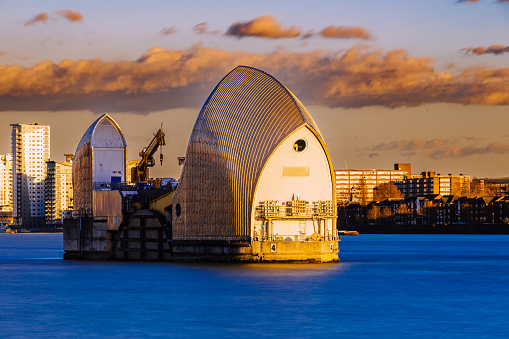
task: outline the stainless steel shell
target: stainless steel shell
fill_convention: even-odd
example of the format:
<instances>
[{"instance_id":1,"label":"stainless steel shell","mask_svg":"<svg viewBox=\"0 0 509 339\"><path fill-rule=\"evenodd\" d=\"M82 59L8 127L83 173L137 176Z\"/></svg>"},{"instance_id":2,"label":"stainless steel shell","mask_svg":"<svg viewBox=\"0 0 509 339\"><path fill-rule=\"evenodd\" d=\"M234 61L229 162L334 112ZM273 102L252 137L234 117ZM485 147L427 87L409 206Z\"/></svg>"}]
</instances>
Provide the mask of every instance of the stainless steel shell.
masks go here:
<instances>
[{"instance_id":1,"label":"stainless steel shell","mask_svg":"<svg viewBox=\"0 0 509 339\"><path fill-rule=\"evenodd\" d=\"M250 221L256 185L266 162L277 147L287 136L305 124L309 125L326 148L318 128L309 113L296 97L274 77L260 70L249 67L239 66L225 76L212 92L201 110L193 129L188 145L185 164L181 175L180 182L172 202L173 210L172 216L173 240L217 240L250 241Z\"/></svg>"}]
</instances>

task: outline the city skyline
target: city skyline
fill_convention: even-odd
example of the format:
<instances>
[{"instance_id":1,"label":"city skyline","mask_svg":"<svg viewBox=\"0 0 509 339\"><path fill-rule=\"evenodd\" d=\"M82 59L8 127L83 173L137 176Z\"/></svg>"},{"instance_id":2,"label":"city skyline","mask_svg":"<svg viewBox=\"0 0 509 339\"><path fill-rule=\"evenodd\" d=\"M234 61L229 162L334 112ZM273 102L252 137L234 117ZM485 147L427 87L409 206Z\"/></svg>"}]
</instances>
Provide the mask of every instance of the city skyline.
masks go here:
<instances>
[{"instance_id":1,"label":"city skyline","mask_svg":"<svg viewBox=\"0 0 509 339\"><path fill-rule=\"evenodd\" d=\"M214 85L239 63L256 67L275 75L304 103L320 127L337 171L346 167L360 169L380 168L390 169L394 163L411 163L416 174L427 169L444 173L464 173L474 177L507 176L505 157L509 151L509 136L504 127L509 101L506 32L509 27L509 4L501 0L439 1L393 1L386 3L371 1L317 1L240 3L229 1L211 3L199 1L175 4L150 1L144 3L111 1L107 2L68 3L63 1L25 2L3 1L0 5L0 28L11 34L1 37L0 64L1 154L10 153L10 124L16 123L52 125L52 160L61 161L64 153L73 153L86 128L102 113L112 114L127 138L128 160L136 160L138 152L146 146L162 123L166 134L165 163L152 169L152 176L177 178L181 172L176 158L184 155L193 124Z\"/></svg>"}]
</instances>

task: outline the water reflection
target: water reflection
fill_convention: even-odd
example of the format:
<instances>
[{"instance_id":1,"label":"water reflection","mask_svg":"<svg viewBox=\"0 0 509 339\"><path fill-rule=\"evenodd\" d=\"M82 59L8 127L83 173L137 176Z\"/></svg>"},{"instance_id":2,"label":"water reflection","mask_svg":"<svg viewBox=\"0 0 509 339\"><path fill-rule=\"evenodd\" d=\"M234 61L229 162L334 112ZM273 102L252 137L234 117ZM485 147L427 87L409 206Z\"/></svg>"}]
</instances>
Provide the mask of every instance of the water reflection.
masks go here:
<instances>
[{"instance_id":1,"label":"water reflection","mask_svg":"<svg viewBox=\"0 0 509 339\"><path fill-rule=\"evenodd\" d=\"M349 264L338 262L340 263L326 263L322 264L308 263L198 263L174 264L191 269L203 271L209 274L214 274L228 276L240 276L261 277L315 277L335 275L346 270Z\"/></svg>"}]
</instances>

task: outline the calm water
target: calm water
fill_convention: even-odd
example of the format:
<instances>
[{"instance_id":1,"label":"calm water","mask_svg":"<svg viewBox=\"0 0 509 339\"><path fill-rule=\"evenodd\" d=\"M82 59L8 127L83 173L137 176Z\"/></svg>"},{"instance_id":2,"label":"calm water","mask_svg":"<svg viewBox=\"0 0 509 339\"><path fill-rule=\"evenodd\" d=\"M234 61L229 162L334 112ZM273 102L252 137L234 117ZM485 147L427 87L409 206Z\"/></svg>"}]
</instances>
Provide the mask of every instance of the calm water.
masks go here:
<instances>
[{"instance_id":1,"label":"calm water","mask_svg":"<svg viewBox=\"0 0 509 339\"><path fill-rule=\"evenodd\" d=\"M509 336L509 236L469 235L364 235L356 237L343 237L339 264L316 265L302 264L287 265L271 264L228 265L70 262L62 260L62 234L0 234L0 337L131 337L245 337L249 338L272 337L360 338L393 337L492 338Z\"/></svg>"}]
</instances>

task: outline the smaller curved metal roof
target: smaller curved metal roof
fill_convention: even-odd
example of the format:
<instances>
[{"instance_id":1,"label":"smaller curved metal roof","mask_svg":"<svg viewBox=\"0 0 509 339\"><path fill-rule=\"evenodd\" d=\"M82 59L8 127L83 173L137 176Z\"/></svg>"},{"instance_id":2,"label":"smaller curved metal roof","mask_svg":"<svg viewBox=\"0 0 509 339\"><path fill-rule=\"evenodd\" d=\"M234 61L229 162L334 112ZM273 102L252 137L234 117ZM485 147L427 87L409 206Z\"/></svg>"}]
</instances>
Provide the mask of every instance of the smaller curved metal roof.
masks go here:
<instances>
[{"instance_id":1,"label":"smaller curved metal roof","mask_svg":"<svg viewBox=\"0 0 509 339\"><path fill-rule=\"evenodd\" d=\"M126 147L126 142L123 134L120 127L116 122L109 114L104 114L91 124L82 137L77 147L76 152L84 146L84 145L89 143L94 146L93 140L94 134L98 125L104 120L107 119L117 130L122 139L124 147Z\"/></svg>"}]
</instances>

